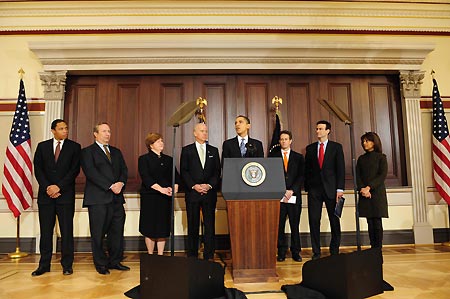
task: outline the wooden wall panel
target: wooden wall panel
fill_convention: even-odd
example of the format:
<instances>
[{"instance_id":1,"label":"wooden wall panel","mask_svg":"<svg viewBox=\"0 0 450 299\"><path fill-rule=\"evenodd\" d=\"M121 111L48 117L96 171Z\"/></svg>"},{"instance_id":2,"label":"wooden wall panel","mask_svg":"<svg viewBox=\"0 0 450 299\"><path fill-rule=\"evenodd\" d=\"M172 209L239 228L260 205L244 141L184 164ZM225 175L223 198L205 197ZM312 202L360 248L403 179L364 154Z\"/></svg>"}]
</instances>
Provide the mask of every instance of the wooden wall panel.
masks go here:
<instances>
[{"instance_id":1,"label":"wooden wall panel","mask_svg":"<svg viewBox=\"0 0 450 299\"><path fill-rule=\"evenodd\" d=\"M259 140L263 143L264 154L267 155L268 146L271 138L272 132L270 128L268 120L270 119L269 113L270 109L270 102L272 98L276 93L271 83L273 83L269 77L265 76L242 76L237 78L238 95L237 98L242 100L237 103L238 111L237 115L242 114L248 116L251 122L250 136ZM232 136L236 136L235 132Z\"/></svg>"},{"instance_id":2,"label":"wooden wall panel","mask_svg":"<svg viewBox=\"0 0 450 299\"><path fill-rule=\"evenodd\" d=\"M343 144L344 152L345 163L346 173L346 179L350 181L352 178L352 158L350 146L344 146L346 145L350 145L350 138L349 127L336 117L330 116L328 119L332 125L332 127L330 135L330 139L338 142ZM351 103L352 101L352 90L350 81L343 83L332 83L328 84L328 88L327 92L328 96L328 101L332 102L336 105L348 116L352 119Z\"/></svg>"},{"instance_id":3,"label":"wooden wall panel","mask_svg":"<svg viewBox=\"0 0 450 299\"><path fill-rule=\"evenodd\" d=\"M300 152L305 156L306 146L313 141L310 141L313 139L315 128L315 123L313 119L311 119L311 114L305 112L311 110L312 97L312 93L314 88L310 82L287 82L287 94L283 106L286 107L286 113L283 113L283 123L286 129L291 131L293 135L293 139L292 148L296 151Z\"/></svg>"},{"instance_id":4,"label":"wooden wall panel","mask_svg":"<svg viewBox=\"0 0 450 299\"><path fill-rule=\"evenodd\" d=\"M97 90L96 86L81 86L75 91L76 103L77 103L74 108L74 120L79 120L73 123L69 128L69 132L72 132L73 139L80 140L81 147L86 147L92 143L94 139L93 134L93 128L92 124L95 123L96 117L95 113L96 107L96 96Z\"/></svg>"},{"instance_id":5,"label":"wooden wall panel","mask_svg":"<svg viewBox=\"0 0 450 299\"><path fill-rule=\"evenodd\" d=\"M372 131L376 131L382 141L383 151L387 158L389 167L388 170L388 180L392 180L398 184L402 184L398 177L399 171L399 167L397 159L397 155L398 145L395 144L396 140L396 126L395 121L391 121L393 118L393 101L390 90L390 86L387 84L369 84L369 93L372 121Z\"/></svg>"},{"instance_id":6,"label":"wooden wall panel","mask_svg":"<svg viewBox=\"0 0 450 299\"><path fill-rule=\"evenodd\" d=\"M119 83L117 86L117 96L115 116L114 122L111 122L112 134L112 139L111 143L116 145L121 150L126 162L128 169L128 188L136 190L139 178L137 160L140 153L139 150L139 134L135 134L140 131L135 129L139 127L140 121L139 117L136 117L139 106L139 97L140 93L139 88L139 84L129 84Z\"/></svg>"},{"instance_id":7,"label":"wooden wall panel","mask_svg":"<svg viewBox=\"0 0 450 299\"><path fill-rule=\"evenodd\" d=\"M218 147L220 149L223 141L226 135L226 130L224 126L225 122L225 106L227 91L226 84L222 83L205 83L203 87L203 93L208 102L208 105L206 109L206 114L207 122L209 133L209 143L214 146Z\"/></svg>"},{"instance_id":8,"label":"wooden wall panel","mask_svg":"<svg viewBox=\"0 0 450 299\"><path fill-rule=\"evenodd\" d=\"M137 171L137 157L147 152L144 143L145 136L150 132L158 132L163 134L166 154L172 155L173 128L166 125L168 119L182 102L195 100L200 96L209 100L206 109L207 123L209 130L209 142L221 150L223 141L236 135L234 128L235 117L240 114L248 115L251 120L251 136L261 140L266 154L274 126L274 115L271 99L276 95L284 99L281 109L284 128L292 131L294 139L293 149L304 154L306 145L316 141L315 124L320 119L329 120L332 124L332 133L330 139L340 142L344 147L346 163L347 188L352 188L350 144L349 129L319 104L318 99L325 99L336 104L353 119L356 157L362 154L359 138L365 132L371 130L377 131L382 138L384 150L389 160L389 173L388 186L399 186L406 182L404 150L403 145L400 97L397 76L363 76L295 75L237 75L165 76L149 75L147 76L73 76L68 78L65 106L65 116L71 131L70 136L84 147L93 142L92 129L98 121L108 121L112 129L112 144L119 147L124 154L129 169L130 177L128 191L137 191L140 183ZM176 154L177 166L181 147L194 141L192 131L197 120L193 119L177 129L176 144ZM77 182L82 183L84 179L82 174Z\"/></svg>"}]
</instances>

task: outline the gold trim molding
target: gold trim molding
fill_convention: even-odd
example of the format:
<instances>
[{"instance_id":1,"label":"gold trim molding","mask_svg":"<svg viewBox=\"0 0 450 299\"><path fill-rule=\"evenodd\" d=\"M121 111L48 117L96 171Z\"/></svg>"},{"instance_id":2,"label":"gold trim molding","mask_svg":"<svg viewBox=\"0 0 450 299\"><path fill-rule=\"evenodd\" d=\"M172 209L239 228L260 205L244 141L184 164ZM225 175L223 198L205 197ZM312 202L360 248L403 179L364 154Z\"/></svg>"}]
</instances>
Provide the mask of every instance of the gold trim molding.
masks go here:
<instances>
[{"instance_id":1,"label":"gold trim molding","mask_svg":"<svg viewBox=\"0 0 450 299\"><path fill-rule=\"evenodd\" d=\"M120 38L110 37L106 40L84 38L78 41L32 41L28 42L30 50L36 54L46 71L80 71L93 70L97 71L118 70L169 70L192 69L272 69L303 70L307 69L348 70L419 70L427 54L434 50L434 44L380 42L336 42L301 39L284 40L280 38L276 39L259 35L249 35L236 42L235 36L223 35L207 35L200 37L193 35L173 36L169 35L150 41L139 41L124 37Z\"/></svg>"},{"instance_id":2,"label":"gold trim molding","mask_svg":"<svg viewBox=\"0 0 450 299\"><path fill-rule=\"evenodd\" d=\"M442 3L401 3L387 2L382 4L370 2L296 1L132 1L83 1L81 6L79 1L44 1L42 2L16 2L0 3L0 32L28 31L101 30L266 30L338 30L404 32L423 32L450 33L450 6Z\"/></svg>"}]
</instances>

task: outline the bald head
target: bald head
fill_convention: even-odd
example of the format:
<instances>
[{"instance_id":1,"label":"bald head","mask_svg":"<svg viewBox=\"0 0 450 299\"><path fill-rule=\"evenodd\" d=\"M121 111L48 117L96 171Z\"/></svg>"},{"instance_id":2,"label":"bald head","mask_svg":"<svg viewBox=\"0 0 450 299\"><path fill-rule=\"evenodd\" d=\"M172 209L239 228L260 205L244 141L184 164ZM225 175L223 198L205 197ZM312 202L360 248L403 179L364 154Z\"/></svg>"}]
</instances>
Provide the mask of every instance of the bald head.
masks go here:
<instances>
[{"instance_id":1,"label":"bald head","mask_svg":"<svg viewBox=\"0 0 450 299\"><path fill-rule=\"evenodd\" d=\"M206 124L202 123L199 123L195 125L194 130L194 136L196 141L201 144L205 143L208 138L208 130Z\"/></svg>"}]
</instances>

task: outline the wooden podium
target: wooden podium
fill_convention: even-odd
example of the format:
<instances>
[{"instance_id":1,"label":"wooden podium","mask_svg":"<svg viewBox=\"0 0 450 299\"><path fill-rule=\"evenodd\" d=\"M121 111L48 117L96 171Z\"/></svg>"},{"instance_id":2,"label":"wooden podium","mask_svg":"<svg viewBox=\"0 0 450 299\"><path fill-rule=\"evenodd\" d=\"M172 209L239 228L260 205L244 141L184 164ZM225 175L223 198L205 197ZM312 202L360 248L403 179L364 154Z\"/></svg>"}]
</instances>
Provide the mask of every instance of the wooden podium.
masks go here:
<instances>
[{"instance_id":1,"label":"wooden podium","mask_svg":"<svg viewBox=\"0 0 450 299\"><path fill-rule=\"evenodd\" d=\"M232 274L234 283L269 282L275 282L279 280L276 271L277 235L278 229L280 201L285 192L285 184L281 158L228 158L224 159L222 191L227 207L229 231L231 243L232 263Z\"/></svg>"}]
</instances>

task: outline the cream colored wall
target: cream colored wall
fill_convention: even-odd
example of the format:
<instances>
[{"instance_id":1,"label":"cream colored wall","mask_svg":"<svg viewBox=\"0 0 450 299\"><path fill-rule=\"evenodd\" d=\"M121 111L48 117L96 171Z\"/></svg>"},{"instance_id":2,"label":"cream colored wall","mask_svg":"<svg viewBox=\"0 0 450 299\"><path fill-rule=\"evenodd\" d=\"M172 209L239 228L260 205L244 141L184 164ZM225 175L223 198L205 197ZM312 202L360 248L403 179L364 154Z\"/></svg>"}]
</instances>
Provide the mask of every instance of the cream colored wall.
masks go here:
<instances>
[{"instance_id":1,"label":"cream colored wall","mask_svg":"<svg viewBox=\"0 0 450 299\"><path fill-rule=\"evenodd\" d=\"M18 69L22 67L26 73L24 79L27 98L43 98L44 94L38 74L44 69L36 55L29 49L28 42L56 42L73 41L84 42L107 41L120 43L132 37L138 40L150 40L156 38L170 42L196 40L203 38L212 41L216 38L222 40L228 39L236 43L251 38L256 41L267 42L281 41L285 42L302 40L307 44L318 42L347 43L412 43L435 44L435 50L430 53L423 63L422 70L426 72L421 89L422 96L431 96L431 69L435 69L442 96L450 96L450 56L447 51L450 47L450 36L386 35L278 34L230 34L115 34L101 35L97 34L83 35L0 35L0 99L16 99L18 90ZM335 13L341 4L305 3L287 1L281 13L290 14L289 5L295 6L296 12L292 16L282 18L278 15L268 16L273 10L269 6L274 4L264 3L268 13L263 10L257 11L260 15L249 19L246 9L251 9L256 2L245 3L240 1L237 12L238 17L233 19L243 23L244 28L266 24L271 28L281 25L287 28L305 28L309 29L322 28L380 28L379 22L383 22L384 17L374 17L368 21L365 17L357 18L350 14L332 18L327 17ZM27 10L16 10L16 6L23 6L31 11L32 7L61 5L73 8L76 3L65 2L60 4L50 3L27 3L0 5L0 13L6 8L12 11L5 14L10 18L3 18L4 26L49 29L54 25L46 22L50 20L64 26L66 20L72 24L83 24L83 21L99 22L91 28L101 28L117 20L111 15L96 19L84 16L65 18L39 18L30 13L30 20L36 24L14 23L25 19L14 18L13 14L28 14ZM423 110L422 114L425 169L426 184L430 187L427 194L429 222L435 228L449 228L447 206L442 202L436 203L437 194L432 187L431 166L431 147L430 112ZM388 190L388 197L390 218L383 221L386 230L411 229L413 224L411 191L409 187ZM437 12L438 18L424 18L420 21L413 17L408 24L408 18L398 18L396 23L388 15L385 28L406 28L402 21L413 27L421 28L426 25L431 30L449 27L449 21ZM126 236L138 236L139 204L135 194L126 200L127 217L125 231ZM0 238L15 237L16 231L16 222L6 205L4 198L0 195ZM36 205L21 216L21 236L26 237L35 237L39 232ZM87 211L81 207L81 194L76 200L75 229L75 236L89 236L89 227ZM145 22L161 20L162 27L185 22L195 27L198 19L194 16L196 9L192 15L187 14L182 18L178 16L170 17L164 9L157 18L146 18ZM0 165L3 165L4 155L8 140L8 133L12 119L12 113L0 113L0 154ZM44 135L44 115L34 113L30 114L33 151ZM354 206L351 191L346 191L347 200L342 221L343 231L355 231ZM176 235L186 234L186 215L182 198L178 198L175 225ZM218 204L216 231L219 235L228 233L225 205L222 198ZM305 196L303 200L304 205L300 227L302 232L309 231ZM317 18L307 13L324 6L331 10ZM219 15L222 26L234 26L227 12ZM202 19L203 24L207 27L218 20L218 15L212 14ZM374 13L374 4L363 4L347 5L347 9L361 5L369 12ZM396 14L395 10L405 13L401 8L405 4L394 4L395 9L390 12ZM230 2L210 4L216 7L230 7ZM322 221L322 230L329 231L328 221ZM366 230L365 220L361 220L361 229ZM126 28L133 25L125 23L118 28ZM306 10L301 9L301 5L311 5ZM183 1L185 7L189 6L188 1ZM127 5L120 2L117 7ZM36 194L37 186L35 181L34 188ZM219 70L222 65L216 65ZM328 69L324 64L323 69ZM204 13L209 14L211 10Z\"/></svg>"}]
</instances>

